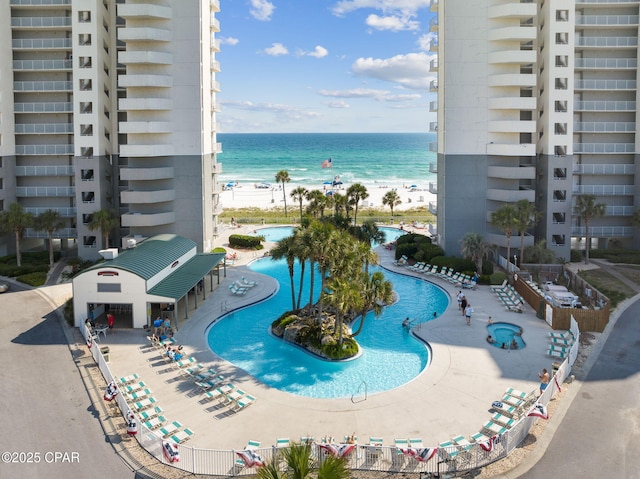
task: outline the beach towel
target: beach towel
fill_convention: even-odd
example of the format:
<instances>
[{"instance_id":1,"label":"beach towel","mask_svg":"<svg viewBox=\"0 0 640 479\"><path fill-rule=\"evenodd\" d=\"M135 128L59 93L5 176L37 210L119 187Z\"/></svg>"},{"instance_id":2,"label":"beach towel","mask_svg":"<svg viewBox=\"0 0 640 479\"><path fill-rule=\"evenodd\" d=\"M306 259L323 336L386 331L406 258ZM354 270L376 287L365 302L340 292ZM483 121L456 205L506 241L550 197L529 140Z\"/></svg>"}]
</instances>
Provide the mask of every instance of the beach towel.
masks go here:
<instances>
[{"instance_id":1,"label":"beach towel","mask_svg":"<svg viewBox=\"0 0 640 479\"><path fill-rule=\"evenodd\" d=\"M539 417L544 419L548 419L548 412L546 406L538 402L533 407L528 413L527 416L534 417Z\"/></svg>"}]
</instances>

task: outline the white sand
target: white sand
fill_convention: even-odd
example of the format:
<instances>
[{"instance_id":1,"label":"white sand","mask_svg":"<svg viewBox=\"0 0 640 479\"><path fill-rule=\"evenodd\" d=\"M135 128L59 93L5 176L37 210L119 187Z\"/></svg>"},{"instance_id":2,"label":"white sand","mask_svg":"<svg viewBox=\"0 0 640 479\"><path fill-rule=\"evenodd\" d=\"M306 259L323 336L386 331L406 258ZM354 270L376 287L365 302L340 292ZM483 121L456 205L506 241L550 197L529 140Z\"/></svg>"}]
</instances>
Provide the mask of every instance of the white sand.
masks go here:
<instances>
[{"instance_id":1,"label":"white sand","mask_svg":"<svg viewBox=\"0 0 640 479\"><path fill-rule=\"evenodd\" d=\"M255 207L261 209L284 208L283 193L281 187L276 186L271 189L260 189L248 184L242 184L222 192L220 200L224 208L230 209ZM395 212L420 207L428 207L430 202L436 202L436 196L427 190L404 188L396 189L402 203L393 208ZM365 209L370 207L382 209L390 209L382 204L382 198L389 189L384 187L367 188L369 197L360 203L359 210ZM288 208L298 208L298 203L291 198L290 194L297 186L307 186L291 183L286 183L285 188ZM344 195L349 185L343 185L337 192ZM305 200L304 205L309 203Z\"/></svg>"}]
</instances>

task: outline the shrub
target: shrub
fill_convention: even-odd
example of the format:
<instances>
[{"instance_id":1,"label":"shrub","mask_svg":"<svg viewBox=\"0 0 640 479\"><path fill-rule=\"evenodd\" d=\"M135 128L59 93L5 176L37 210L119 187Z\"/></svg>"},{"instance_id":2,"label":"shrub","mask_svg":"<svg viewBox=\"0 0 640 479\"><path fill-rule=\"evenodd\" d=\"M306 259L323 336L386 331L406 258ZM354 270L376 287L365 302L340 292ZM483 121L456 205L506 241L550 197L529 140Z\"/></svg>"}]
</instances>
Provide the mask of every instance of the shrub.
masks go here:
<instances>
[{"instance_id":1,"label":"shrub","mask_svg":"<svg viewBox=\"0 0 640 479\"><path fill-rule=\"evenodd\" d=\"M322 350L326 356L332 359L343 359L352 357L358 353L358 345L356 341L352 338L343 338L343 343L341 347L336 343L322 346Z\"/></svg>"},{"instance_id":2,"label":"shrub","mask_svg":"<svg viewBox=\"0 0 640 479\"><path fill-rule=\"evenodd\" d=\"M232 248L239 248L259 250L264 248L261 242L265 241L265 236L260 236L240 235L234 234L229 236L229 243Z\"/></svg>"},{"instance_id":3,"label":"shrub","mask_svg":"<svg viewBox=\"0 0 640 479\"><path fill-rule=\"evenodd\" d=\"M455 257L440 256L436 256L431 259L431 264L439 267L443 267L443 266L451 268L458 272L468 271L471 272L475 272L476 267L474 262L468 259Z\"/></svg>"},{"instance_id":4,"label":"shrub","mask_svg":"<svg viewBox=\"0 0 640 479\"><path fill-rule=\"evenodd\" d=\"M47 272L35 272L18 276L16 279L21 282L35 287L41 286L45 284L47 277Z\"/></svg>"},{"instance_id":5,"label":"shrub","mask_svg":"<svg viewBox=\"0 0 640 479\"><path fill-rule=\"evenodd\" d=\"M583 251L572 249L570 255L570 262L574 263L577 262L581 262L583 257L582 252Z\"/></svg>"},{"instance_id":6,"label":"shrub","mask_svg":"<svg viewBox=\"0 0 640 479\"><path fill-rule=\"evenodd\" d=\"M481 274L483 275L487 275L489 276L494 273L494 265L492 262L488 261L483 261Z\"/></svg>"},{"instance_id":7,"label":"shrub","mask_svg":"<svg viewBox=\"0 0 640 479\"><path fill-rule=\"evenodd\" d=\"M499 271L500 272L496 272L491 275L490 276L490 284L495 285L499 285L503 283L508 277L506 273Z\"/></svg>"},{"instance_id":8,"label":"shrub","mask_svg":"<svg viewBox=\"0 0 640 479\"><path fill-rule=\"evenodd\" d=\"M226 253L226 249L222 247L216 247L210 252L213 253L221 253L225 254Z\"/></svg>"}]
</instances>

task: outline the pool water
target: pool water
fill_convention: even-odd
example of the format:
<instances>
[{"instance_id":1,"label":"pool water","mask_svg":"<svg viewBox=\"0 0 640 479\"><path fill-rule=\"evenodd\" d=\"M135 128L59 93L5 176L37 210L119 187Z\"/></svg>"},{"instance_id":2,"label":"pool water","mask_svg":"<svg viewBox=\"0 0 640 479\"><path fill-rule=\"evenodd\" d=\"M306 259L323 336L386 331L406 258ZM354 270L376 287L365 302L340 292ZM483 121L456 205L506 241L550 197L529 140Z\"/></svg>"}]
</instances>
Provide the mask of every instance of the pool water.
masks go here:
<instances>
[{"instance_id":1,"label":"pool water","mask_svg":"<svg viewBox=\"0 0 640 479\"><path fill-rule=\"evenodd\" d=\"M226 315L210 327L206 333L209 346L217 354L271 387L302 396L320 398L342 398L385 391L398 387L412 380L426 368L429 362L429 351L426 345L409 334L401 325L405 317L410 317L414 324L432 319L434 311L439 315L445 311L449 303L449 296L436 285L420 279L385 271L385 277L392 282L400 300L393 305L385 307L383 313L375 319L373 313L367 315L363 330L356 338L362 349L362 355L354 360L342 362L325 361L268 334L271 323L292 306L290 283L286 262L265 258L254 261L250 266L252 270L274 277L281 284L278 292L268 300ZM306 274L303 302L309 297L308 278ZM296 265L295 283L297 292L300 267ZM319 290L319 275L315 281L315 289ZM358 328L360 319L353 324L354 331Z\"/></svg>"},{"instance_id":2,"label":"pool water","mask_svg":"<svg viewBox=\"0 0 640 479\"><path fill-rule=\"evenodd\" d=\"M280 227L271 227L261 228L255 231L252 235L260 235L265 237L265 241L272 242L277 242L292 235L294 231L294 227L288 226L284 226ZM397 228L387 227L379 227L379 230L385 233L385 242L391 242L396 240L400 236L407 233Z\"/></svg>"},{"instance_id":3,"label":"pool water","mask_svg":"<svg viewBox=\"0 0 640 479\"><path fill-rule=\"evenodd\" d=\"M521 349L527 345L523 340L520 331L523 329L519 326L511 323L499 322L487 326L488 331L488 335L491 335L495 341L492 345L497 348L504 349ZM512 343L515 338L517 348L512 348Z\"/></svg>"}]
</instances>

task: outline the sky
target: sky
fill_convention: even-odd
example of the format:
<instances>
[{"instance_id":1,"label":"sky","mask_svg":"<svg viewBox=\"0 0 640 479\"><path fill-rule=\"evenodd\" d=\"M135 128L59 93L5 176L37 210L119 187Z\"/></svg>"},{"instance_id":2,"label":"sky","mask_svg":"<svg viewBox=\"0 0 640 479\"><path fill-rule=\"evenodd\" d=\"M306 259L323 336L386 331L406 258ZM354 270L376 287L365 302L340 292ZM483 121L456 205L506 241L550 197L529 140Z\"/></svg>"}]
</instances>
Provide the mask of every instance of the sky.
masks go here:
<instances>
[{"instance_id":1,"label":"sky","mask_svg":"<svg viewBox=\"0 0 640 479\"><path fill-rule=\"evenodd\" d=\"M435 99L435 94L429 92L429 84L437 75L429 71L433 53L429 52L429 44L434 34L429 32L430 20L435 16L430 10L430 0L221 0L219 13L220 31L217 36L221 43L220 52L215 54L222 71L215 76L221 87L216 99L222 110L215 116L221 133L428 132L430 121L435 121L435 114L429 112L429 102Z\"/></svg>"}]
</instances>

